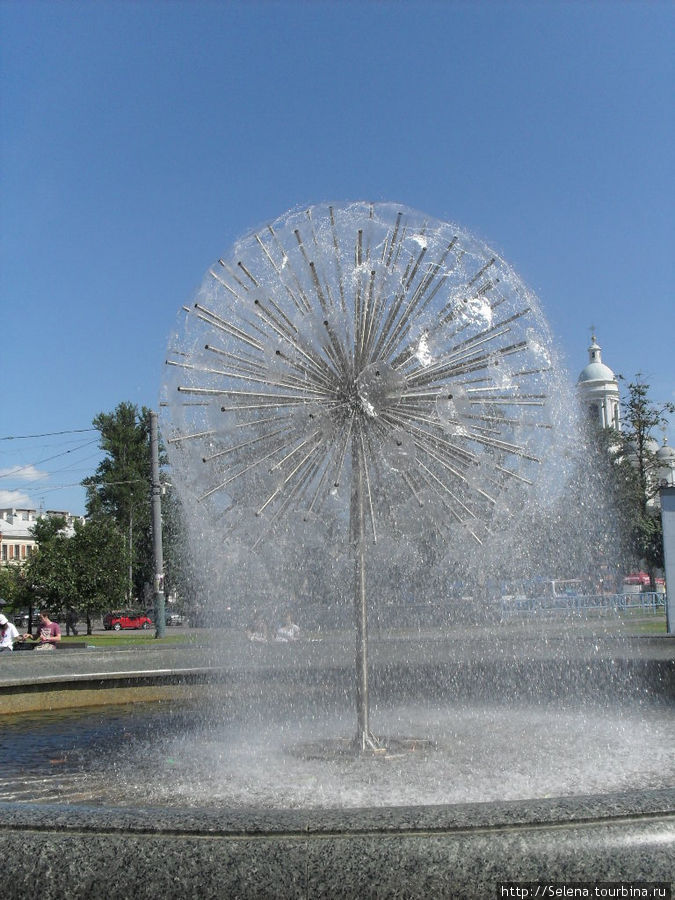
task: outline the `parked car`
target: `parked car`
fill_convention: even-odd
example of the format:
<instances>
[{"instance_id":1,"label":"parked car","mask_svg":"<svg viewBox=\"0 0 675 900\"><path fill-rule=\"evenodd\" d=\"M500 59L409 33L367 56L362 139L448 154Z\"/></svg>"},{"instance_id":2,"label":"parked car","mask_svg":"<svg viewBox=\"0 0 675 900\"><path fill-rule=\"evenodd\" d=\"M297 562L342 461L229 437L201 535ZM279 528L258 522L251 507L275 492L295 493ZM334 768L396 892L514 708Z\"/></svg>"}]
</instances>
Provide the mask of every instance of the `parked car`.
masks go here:
<instances>
[{"instance_id":1,"label":"parked car","mask_svg":"<svg viewBox=\"0 0 675 900\"><path fill-rule=\"evenodd\" d=\"M182 626L185 622L185 617L181 614L165 610L165 624L168 626ZM154 609L148 609L145 613L149 616L154 617Z\"/></svg>"},{"instance_id":2,"label":"parked car","mask_svg":"<svg viewBox=\"0 0 675 900\"><path fill-rule=\"evenodd\" d=\"M26 631L28 627L29 619L28 613L15 613L12 618L15 626L21 631ZM37 622L38 617L37 612L34 617L34 622Z\"/></svg>"},{"instance_id":3,"label":"parked car","mask_svg":"<svg viewBox=\"0 0 675 900\"><path fill-rule=\"evenodd\" d=\"M152 619L144 613L135 611L119 611L106 614L103 618L103 624L105 629L118 631L124 629L141 629L145 630L153 626Z\"/></svg>"},{"instance_id":4,"label":"parked car","mask_svg":"<svg viewBox=\"0 0 675 900\"><path fill-rule=\"evenodd\" d=\"M648 573L642 571L630 573L623 578L623 584L627 586L639 586L642 588L648 588L650 585L650 577Z\"/></svg>"}]
</instances>

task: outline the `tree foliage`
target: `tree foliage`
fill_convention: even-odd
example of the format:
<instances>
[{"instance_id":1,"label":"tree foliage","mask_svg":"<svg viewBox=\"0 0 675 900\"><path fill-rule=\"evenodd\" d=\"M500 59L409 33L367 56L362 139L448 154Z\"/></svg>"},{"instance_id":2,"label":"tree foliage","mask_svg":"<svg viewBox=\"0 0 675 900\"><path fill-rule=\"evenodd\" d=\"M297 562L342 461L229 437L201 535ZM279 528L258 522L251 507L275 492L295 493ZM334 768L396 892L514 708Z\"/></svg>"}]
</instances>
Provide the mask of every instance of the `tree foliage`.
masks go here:
<instances>
[{"instance_id":1,"label":"tree foliage","mask_svg":"<svg viewBox=\"0 0 675 900\"><path fill-rule=\"evenodd\" d=\"M24 568L26 582L31 598L30 607L46 607L53 611L57 611L67 604L72 591L73 572L68 538L65 532L66 520L62 516L39 518L31 530L37 542L36 550L27 562Z\"/></svg>"},{"instance_id":2,"label":"tree foliage","mask_svg":"<svg viewBox=\"0 0 675 900\"><path fill-rule=\"evenodd\" d=\"M72 574L70 604L87 622L88 633L91 633L91 619L93 615L124 604L127 588L128 552L124 536L112 520L94 519L83 524L75 523L75 535L69 540L69 552Z\"/></svg>"},{"instance_id":3,"label":"tree foliage","mask_svg":"<svg viewBox=\"0 0 675 900\"><path fill-rule=\"evenodd\" d=\"M92 615L123 604L127 585L127 555L124 537L111 520L93 520L85 523L75 522L74 533L69 537L65 531L65 519L58 517L38 519L32 530L37 542L37 548L23 568L21 573L30 609L46 607L56 615L71 607L86 621L90 634Z\"/></svg>"},{"instance_id":4,"label":"tree foliage","mask_svg":"<svg viewBox=\"0 0 675 900\"><path fill-rule=\"evenodd\" d=\"M105 454L96 471L95 475L82 481L87 491L87 516L94 521L112 520L126 537L130 563L129 598L142 597L145 585L152 581L152 549L150 491L151 475L150 434L150 410L145 407L140 409L128 402L123 402L111 413L100 413L92 422L100 433L100 445Z\"/></svg>"},{"instance_id":5,"label":"tree foliage","mask_svg":"<svg viewBox=\"0 0 675 900\"><path fill-rule=\"evenodd\" d=\"M632 566L645 567L653 579L655 569L663 567L663 541L661 519L658 506L655 502L659 489L658 476L657 444L653 433L657 429L668 424L668 416L675 411L675 405L668 403L658 406L649 396L649 386L638 372L633 381L628 382L622 406L622 432L607 428L602 439L608 451L607 455L613 472L613 488L616 506L620 513L627 542L628 557Z\"/></svg>"},{"instance_id":6,"label":"tree foliage","mask_svg":"<svg viewBox=\"0 0 675 900\"><path fill-rule=\"evenodd\" d=\"M7 609L1 610L7 613L8 609L18 610L23 607L29 605L30 596L27 588L24 567L17 565L4 565L0 567L0 597L7 603Z\"/></svg>"},{"instance_id":7,"label":"tree foliage","mask_svg":"<svg viewBox=\"0 0 675 900\"><path fill-rule=\"evenodd\" d=\"M639 372L634 381L628 383L626 396L623 403L624 425L622 434L624 454L629 455L637 478L638 501L642 514L646 513L651 500L657 495L659 488L657 477L658 462L656 456L657 445L653 433L655 429L668 426L668 414L675 413L675 405L668 402L659 407L649 398L649 384L643 381Z\"/></svg>"}]
</instances>

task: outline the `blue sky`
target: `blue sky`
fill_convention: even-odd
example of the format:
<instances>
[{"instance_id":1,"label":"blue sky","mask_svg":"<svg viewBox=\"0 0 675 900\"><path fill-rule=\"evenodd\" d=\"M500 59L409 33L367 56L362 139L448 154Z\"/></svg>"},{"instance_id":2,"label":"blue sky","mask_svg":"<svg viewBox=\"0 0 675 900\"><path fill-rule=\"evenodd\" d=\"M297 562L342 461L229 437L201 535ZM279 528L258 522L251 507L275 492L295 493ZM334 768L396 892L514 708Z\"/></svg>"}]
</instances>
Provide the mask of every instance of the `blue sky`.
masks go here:
<instances>
[{"instance_id":1,"label":"blue sky","mask_svg":"<svg viewBox=\"0 0 675 900\"><path fill-rule=\"evenodd\" d=\"M393 200L465 226L502 254L539 297L573 379L586 363L591 324L595 324L605 363L629 378L641 371L656 401L675 400L673 261L674 32L675 4L663 2L240 2L0 2L0 190L0 272L2 371L0 414L0 506L28 504L82 513L85 493L75 485L98 465L96 433L87 431L94 416L126 400L156 408L167 340L180 305L188 301L206 269L242 234L298 205L354 199Z\"/></svg>"}]
</instances>

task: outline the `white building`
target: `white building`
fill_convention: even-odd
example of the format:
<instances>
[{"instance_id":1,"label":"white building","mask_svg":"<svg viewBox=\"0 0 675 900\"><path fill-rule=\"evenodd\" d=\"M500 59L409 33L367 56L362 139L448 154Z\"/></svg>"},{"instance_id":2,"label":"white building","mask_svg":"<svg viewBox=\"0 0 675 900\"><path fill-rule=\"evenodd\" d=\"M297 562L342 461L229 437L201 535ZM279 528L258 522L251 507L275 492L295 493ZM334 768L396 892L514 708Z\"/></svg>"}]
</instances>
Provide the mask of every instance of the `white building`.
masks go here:
<instances>
[{"instance_id":1,"label":"white building","mask_svg":"<svg viewBox=\"0 0 675 900\"><path fill-rule=\"evenodd\" d=\"M66 521L65 534L70 537L74 532L74 522L78 519L83 522L85 517L77 517L65 511L48 510L44 512L33 509L24 509L6 508L0 510L0 564L23 564L35 550L36 542L31 530L40 517L63 517Z\"/></svg>"},{"instance_id":2,"label":"white building","mask_svg":"<svg viewBox=\"0 0 675 900\"><path fill-rule=\"evenodd\" d=\"M660 487L675 487L675 450L667 444L667 440L664 435L663 444L656 453L656 460L658 465L657 476L657 480Z\"/></svg>"},{"instance_id":3,"label":"white building","mask_svg":"<svg viewBox=\"0 0 675 900\"><path fill-rule=\"evenodd\" d=\"M588 349L589 361L578 377L577 385L582 403L587 410L591 420L603 428L611 427L621 431L620 406L620 394L617 380L612 370L602 362L601 349L594 334Z\"/></svg>"}]
</instances>

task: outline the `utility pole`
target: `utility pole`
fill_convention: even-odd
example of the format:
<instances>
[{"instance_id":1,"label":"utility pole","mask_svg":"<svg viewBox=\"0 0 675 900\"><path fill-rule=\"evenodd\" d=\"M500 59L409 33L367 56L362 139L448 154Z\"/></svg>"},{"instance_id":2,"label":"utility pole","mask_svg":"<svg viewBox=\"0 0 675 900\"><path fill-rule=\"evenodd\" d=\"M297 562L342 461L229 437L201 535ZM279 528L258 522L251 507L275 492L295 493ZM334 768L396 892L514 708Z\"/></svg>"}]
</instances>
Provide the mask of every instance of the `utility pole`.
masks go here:
<instances>
[{"instance_id":1,"label":"utility pole","mask_svg":"<svg viewBox=\"0 0 675 900\"><path fill-rule=\"evenodd\" d=\"M130 607L134 602L133 577L133 502L130 498L129 509L128 545L129 560L128 571L128 603ZM133 491L130 496L133 498Z\"/></svg>"},{"instance_id":2,"label":"utility pole","mask_svg":"<svg viewBox=\"0 0 675 900\"><path fill-rule=\"evenodd\" d=\"M166 624L165 616L164 575L162 541L161 505L161 489L159 469L159 451L157 413L151 410L150 415L151 467L152 482L151 486L152 512L154 586L154 609L156 630L155 638L164 637Z\"/></svg>"}]
</instances>

